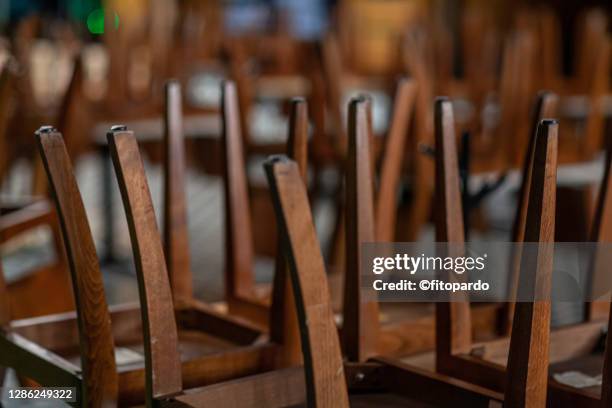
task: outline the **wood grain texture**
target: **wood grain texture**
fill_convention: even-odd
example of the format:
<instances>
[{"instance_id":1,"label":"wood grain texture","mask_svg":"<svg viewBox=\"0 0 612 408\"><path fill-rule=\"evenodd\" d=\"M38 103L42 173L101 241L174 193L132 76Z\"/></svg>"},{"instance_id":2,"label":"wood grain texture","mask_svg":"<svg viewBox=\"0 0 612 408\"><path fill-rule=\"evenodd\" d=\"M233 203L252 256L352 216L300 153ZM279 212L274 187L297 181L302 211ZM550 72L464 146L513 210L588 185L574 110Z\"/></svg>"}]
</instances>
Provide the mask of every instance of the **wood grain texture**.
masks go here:
<instances>
[{"instance_id":1,"label":"wood grain texture","mask_svg":"<svg viewBox=\"0 0 612 408\"><path fill-rule=\"evenodd\" d=\"M377 300L374 294L364 292L360 267L362 243L373 242L375 238L373 192L373 176L371 164L370 141L370 129L368 117L367 100L363 98L355 98L349 104L348 143L348 150L346 174L346 202L345 221L346 247L342 337L344 352L349 361L364 361L377 353L379 329L379 313Z\"/></svg>"},{"instance_id":2,"label":"wood grain texture","mask_svg":"<svg viewBox=\"0 0 612 408\"><path fill-rule=\"evenodd\" d=\"M547 119L539 123L534 152L524 242L529 243L538 243L537 248L532 248L522 253L521 272L519 279L519 290L526 290L533 294L535 300L528 302L519 302L515 306L507 369L507 383L505 395L505 405L509 407L545 407L548 377L550 322L550 294L552 277L556 190L556 180L558 137L558 125L556 121Z\"/></svg>"},{"instance_id":3,"label":"wood grain texture","mask_svg":"<svg viewBox=\"0 0 612 408\"><path fill-rule=\"evenodd\" d=\"M604 173L600 185L594 211L593 224L590 233L590 242L601 244L601 246L594 249L592 256L589 275L590 281L589 295L592 299L596 299L600 297L600 291L610 288L610 279L607 272L610 260L610 256L606 242L612 242L612 179L611 175L612 167L612 137L606 142L606 154L604 166ZM610 308L609 301L593 301L587 303L585 320L591 320L606 319Z\"/></svg>"},{"instance_id":4,"label":"wood grain texture","mask_svg":"<svg viewBox=\"0 0 612 408\"><path fill-rule=\"evenodd\" d=\"M608 242L612 241L612 197L609 197L612 193L612 139L608 139L607 143L605 167L604 173L600 188L594 219L594 224L591 234L591 242ZM602 392L601 399L602 407L607 407L612 405L612 336L607 334L605 343L604 362L602 376ZM606 312L606 305L608 314L608 327L610 327L612 316L612 304L608 302L594 302L588 304L588 312L587 319L592 320L604 317ZM599 263L609 259L605 253L601 258L597 252L593 261L594 272L607 270L607 268ZM592 276L593 281L593 288L597 288L597 276ZM601 304L598 309L597 303ZM607 251L604 247L603 252Z\"/></svg>"},{"instance_id":5,"label":"wood grain texture","mask_svg":"<svg viewBox=\"0 0 612 408\"><path fill-rule=\"evenodd\" d=\"M529 200L528 191L531 181L535 147L536 136L538 125L542 119L555 117L559 100L558 96L551 92L543 91L538 94L532 114L532 123L529 131L527 149L523 158L522 169L522 176L518 198L518 204L513 224L511 236L512 242L523 242L525 232L527 209ZM521 254L520 250L518 247L512 252L510 260L511 264L510 273L508 277L508 290L510 295L510 299L513 299L518 282ZM512 319L514 312L514 302L508 302L506 308L506 316L504 316L503 329L505 333L509 333L511 329Z\"/></svg>"},{"instance_id":6,"label":"wood grain texture","mask_svg":"<svg viewBox=\"0 0 612 408\"><path fill-rule=\"evenodd\" d=\"M247 179L236 91L236 86L231 81L225 81L222 86L222 135L225 161L224 170L225 204L225 211L226 269L225 274L226 296L230 298L235 297L251 297L252 293L254 280L252 272L253 258L252 235L247 184Z\"/></svg>"},{"instance_id":7,"label":"wood grain texture","mask_svg":"<svg viewBox=\"0 0 612 408\"><path fill-rule=\"evenodd\" d=\"M310 211L306 189L301 181L297 165L293 162L281 159L267 161L265 166L282 235L291 272L291 276L299 319L307 387L308 405L319 407L348 407L348 400L344 371L337 330L332 311L324 264Z\"/></svg>"},{"instance_id":8,"label":"wood grain texture","mask_svg":"<svg viewBox=\"0 0 612 408\"><path fill-rule=\"evenodd\" d=\"M242 378L213 385L186 393L176 398L178 402L194 407L270 407L278 407L301 406L307 398L304 383L304 370L299 367L273 371L260 375Z\"/></svg>"},{"instance_id":9,"label":"wood grain texture","mask_svg":"<svg viewBox=\"0 0 612 408\"><path fill-rule=\"evenodd\" d=\"M435 198L436 202L435 215L436 241L440 243L449 243L447 251L452 256L461 256L464 242L464 232L461 197L459 187L459 180L454 120L451 102L444 98L438 98L435 102L435 170L436 187ZM471 327L470 304L465 293L449 297L449 301L444 303L440 302L436 303L436 364L439 369L443 368L447 357L453 354L469 352L471 345Z\"/></svg>"},{"instance_id":10,"label":"wood grain texture","mask_svg":"<svg viewBox=\"0 0 612 408\"><path fill-rule=\"evenodd\" d=\"M279 357L279 366L285 366L299 364L303 361L302 357L298 323L293 290L289 276L288 266L283 251L282 242L277 242L277 254L275 260L275 271L273 284L272 301L270 312L270 322L269 329L271 341L284 345ZM295 98L291 102L289 121L289 135L287 143L287 156L297 162L302 182L307 186L308 152L308 113L306 100L300 98Z\"/></svg>"},{"instance_id":11,"label":"wood grain texture","mask_svg":"<svg viewBox=\"0 0 612 408\"><path fill-rule=\"evenodd\" d=\"M37 141L52 190L63 234L65 247L71 274L78 321L82 368L84 380L83 389L83 403L92 406L100 406L117 400L118 381L114 356L114 347L109 313L105 297L102 277L86 213L62 136L55 129L42 128L37 134Z\"/></svg>"},{"instance_id":12,"label":"wood grain texture","mask_svg":"<svg viewBox=\"0 0 612 408\"><path fill-rule=\"evenodd\" d=\"M384 154L382 160L378 190L376 198L376 210L375 217L376 223L375 240L381 242L393 242L395 235L395 228L397 213L397 202L398 190L402 168L405 157L405 144L416 96L416 84L413 80L401 79L398 84L395 97L392 118L389 131L385 141Z\"/></svg>"},{"instance_id":13,"label":"wood grain texture","mask_svg":"<svg viewBox=\"0 0 612 408\"><path fill-rule=\"evenodd\" d=\"M151 404L151 398L177 393L182 390L182 380L180 358L178 348L178 337L172 298L161 241L155 218L155 214L143 164L134 135L128 131L110 131L108 137L110 150L123 202L128 224L138 279L144 342L147 397L147 402Z\"/></svg>"},{"instance_id":14,"label":"wood grain texture","mask_svg":"<svg viewBox=\"0 0 612 408\"><path fill-rule=\"evenodd\" d=\"M174 298L182 297L189 298L193 297L192 276L190 262L187 209L185 187L186 183L185 172L185 154L183 134L182 105L180 84L176 81L169 81L165 87L164 148L164 247L172 291Z\"/></svg>"},{"instance_id":15,"label":"wood grain texture","mask_svg":"<svg viewBox=\"0 0 612 408\"><path fill-rule=\"evenodd\" d=\"M500 402L504 399L502 394L477 385L438 373L418 368L401 362L394 359L379 357L373 360L384 365L381 369L383 382L387 388L400 394L415 397L434 406L460 407L464 406L475 407L490 407L489 402L494 401Z\"/></svg>"}]
</instances>

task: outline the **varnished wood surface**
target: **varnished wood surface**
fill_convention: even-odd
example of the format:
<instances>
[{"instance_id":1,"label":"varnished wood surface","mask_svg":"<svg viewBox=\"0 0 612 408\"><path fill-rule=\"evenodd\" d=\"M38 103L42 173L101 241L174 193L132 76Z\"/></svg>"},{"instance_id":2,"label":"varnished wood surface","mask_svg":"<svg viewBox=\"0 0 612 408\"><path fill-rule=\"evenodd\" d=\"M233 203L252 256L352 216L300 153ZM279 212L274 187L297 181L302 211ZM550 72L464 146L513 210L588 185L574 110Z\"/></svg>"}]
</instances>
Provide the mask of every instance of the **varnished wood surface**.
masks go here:
<instances>
[{"instance_id":1,"label":"varnished wood surface","mask_svg":"<svg viewBox=\"0 0 612 408\"><path fill-rule=\"evenodd\" d=\"M392 121L385 143L376 202L376 226L375 237L377 242L394 242L397 211L397 202L398 190L406 148L406 140L415 101L417 86L414 80L402 79L398 85L394 102Z\"/></svg>"},{"instance_id":2,"label":"varnished wood surface","mask_svg":"<svg viewBox=\"0 0 612 408\"><path fill-rule=\"evenodd\" d=\"M362 244L375 241L372 157L370 148L371 144L371 127L369 119L368 102L365 98L355 98L349 104L348 149L346 175L346 217L345 221L346 247L342 335L344 353L350 361L364 361L378 352L379 314L377 298L363 292L362 277L360 268Z\"/></svg>"},{"instance_id":3,"label":"varnished wood surface","mask_svg":"<svg viewBox=\"0 0 612 408\"><path fill-rule=\"evenodd\" d=\"M330 296L325 273L325 269L308 202L306 188L302 182L298 167L295 162L278 160L266 162L266 170L271 187L274 202L286 247L299 319L307 387L308 403L313 406L322 407L348 407L348 398L337 330L331 307Z\"/></svg>"},{"instance_id":4,"label":"varnished wood surface","mask_svg":"<svg viewBox=\"0 0 612 408\"><path fill-rule=\"evenodd\" d=\"M523 158L522 175L518 198L518 204L513 224L512 233L511 238L512 242L523 242L526 225L529 188L531 181L536 139L536 135L539 122L543 119L554 117L557 110L558 98L555 94L548 92L542 92L538 94L532 115L532 122L528 142L528 148ZM512 253L510 261L511 268L508 280L508 292L512 300L516 289L520 266L520 250L516 249ZM509 302L506 307L507 309L507 321L502 323L506 333L510 333L514 309L514 302Z\"/></svg>"},{"instance_id":5,"label":"varnished wood surface","mask_svg":"<svg viewBox=\"0 0 612 408\"><path fill-rule=\"evenodd\" d=\"M515 307L507 370L508 383L506 387L505 402L509 407L545 407L548 378L548 365L550 322L550 303L553 263L553 251L555 219L556 181L558 138L558 125L556 121L545 119L538 126L533 157L524 241L528 243L538 243L537 250L530 248L528 252L522 254L519 290L525 290L533 294L535 300L528 302L518 302Z\"/></svg>"},{"instance_id":6,"label":"varnished wood surface","mask_svg":"<svg viewBox=\"0 0 612 408\"><path fill-rule=\"evenodd\" d=\"M116 400L118 387L117 376L114 355L114 345L111 330L110 319L104 293L104 287L100 271L96 252L84 207L61 134L53 129L41 129L37 134L37 140L48 176L59 216L67 255L71 272L78 320L84 382L83 387L83 402L94 406L101 405L106 401L111 402Z\"/></svg>"},{"instance_id":7,"label":"varnished wood surface","mask_svg":"<svg viewBox=\"0 0 612 408\"><path fill-rule=\"evenodd\" d=\"M284 254L282 241L278 240L273 285L272 298L269 321L274 323L269 325L270 340L283 345L279 364L282 366L302 363L301 347L294 295L287 264ZM296 161L299 168L301 180L308 187L308 113L306 101L301 98L294 98L291 102L289 121L289 134L287 144L287 156Z\"/></svg>"},{"instance_id":8,"label":"varnished wood surface","mask_svg":"<svg viewBox=\"0 0 612 408\"><path fill-rule=\"evenodd\" d=\"M145 347L149 349L145 354L147 395L155 397L176 393L182 390L182 377L178 345L177 331L167 270L156 222L155 215L143 165L133 133L126 131L111 131L108 136L111 154L123 200L128 223L138 278Z\"/></svg>"},{"instance_id":9,"label":"varnished wood surface","mask_svg":"<svg viewBox=\"0 0 612 408\"><path fill-rule=\"evenodd\" d=\"M252 407L281 407L302 405L306 399L306 393L304 383L304 371L301 367L277 370L277 371L218 384L201 389L193 389L176 398L177 401L188 406L199 407L215 406Z\"/></svg>"},{"instance_id":10,"label":"varnished wood surface","mask_svg":"<svg viewBox=\"0 0 612 408\"><path fill-rule=\"evenodd\" d=\"M163 229L165 254L170 281L174 297L184 297L188 298L193 296L191 267L190 262L187 210L185 187L185 152L183 136L183 118L180 84L175 81L169 81L165 87L164 152L164 223Z\"/></svg>"},{"instance_id":11,"label":"varnished wood surface","mask_svg":"<svg viewBox=\"0 0 612 408\"><path fill-rule=\"evenodd\" d=\"M450 243L448 250L453 252L453 256L461 256L464 240L464 231L457 159L457 152L455 142L456 136L451 102L444 98L438 98L435 103L435 139L436 187L435 198L436 204L435 211L436 241ZM468 352L471 344L471 320L469 302L466 294L459 294L448 298L449 302L436 302L436 346L437 358L436 362L439 368L443 368L447 357L453 354Z\"/></svg>"},{"instance_id":12,"label":"varnished wood surface","mask_svg":"<svg viewBox=\"0 0 612 408\"><path fill-rule=\"evenodd\" d=\"M225 276L226 294L228 298L252 296L253 276L252 272L253 254L251 222L248 203L247 180L242 142L236 87L232 82L224 82L222 86L222 137L224 148L224 164L225 210L226 267Z\"/></svg>"}]
</instances>

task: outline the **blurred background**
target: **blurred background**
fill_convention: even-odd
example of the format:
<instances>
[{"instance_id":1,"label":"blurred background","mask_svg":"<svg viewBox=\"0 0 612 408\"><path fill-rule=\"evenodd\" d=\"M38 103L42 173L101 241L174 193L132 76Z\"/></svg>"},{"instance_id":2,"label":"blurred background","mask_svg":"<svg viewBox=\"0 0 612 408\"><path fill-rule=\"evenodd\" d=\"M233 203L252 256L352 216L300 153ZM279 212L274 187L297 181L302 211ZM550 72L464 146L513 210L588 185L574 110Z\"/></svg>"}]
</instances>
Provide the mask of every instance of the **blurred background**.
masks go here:
<instances>
[{"instance_id":1,"label":"blurred background","mask_svg":"<svg viewBox=\"0 0 612 408\"><path fill-rule=\"evenodd\" d=\"M435 95L448 95L453 102L462 154L466 224L472 238L508 239L515 211L520 165L527 146L531 107L539 90L551 90L561 97L557 114L561 122L559 215L564 221L557 234L559 240L586 240L592 215L593 198L602 173L602 149L609 134L612 103L610 96L610 16L612 5L609 1L397 0L272 0L268 1L166 0L0 0L0 176L3 203L16 203L48 193L32 133L43 124L53 125L63 133L75 168L108 284L110 303L137 298L127 228L107 150L105 134L112 124L125 124L138 135L159 216L162 198L161 152L163 84L172 77L181 83L184 100L184 124L189 166L187 186L190 238L196 295L209 301L222 299L224 267L222 157L220 148L219 85L224 78L237 82L249 183L258 282L270 280L276 240L260 162L267 154L285 151L288 101L296 95L308 98L311 127L309 152L311 189L317 223L328 262L341 265L341 167L348 98L365 91L373 98L373 133L382 138L388 131L397 79L409 76L417 83L417 102L411 117L398 201L397 241L433 240L430 220L434 169L427 153L432 144L432 108ZM58 258L52 247L53 227L42 227L2 242L2 260L8 284L24 278L38 265Z\"/></svg>"}]
</instances>

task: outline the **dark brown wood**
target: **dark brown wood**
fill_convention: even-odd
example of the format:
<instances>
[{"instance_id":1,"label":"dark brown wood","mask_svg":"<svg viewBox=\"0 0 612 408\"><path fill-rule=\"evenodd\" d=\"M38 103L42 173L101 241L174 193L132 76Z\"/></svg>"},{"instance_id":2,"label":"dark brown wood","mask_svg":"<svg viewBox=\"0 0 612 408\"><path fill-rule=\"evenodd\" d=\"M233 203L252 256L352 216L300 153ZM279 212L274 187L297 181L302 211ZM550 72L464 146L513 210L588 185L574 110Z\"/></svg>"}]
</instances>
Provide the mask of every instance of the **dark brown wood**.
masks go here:
<instances>
[{"instance_id":1,"label":"dark brown wood","mask_svg":"<svg viewBox=\"0 0 612 408\"><path fill-rule=\"evenodd\" d=\"M222 136L224 148L225 164L224 184L225 188L226 254L225 253L226 266L225 277L226 293L231 311L231 299L238 297L253 297L253 275L252 271L253 255L251 223L248 202L247 181L241 135L241 127L239 117L236 87L232 82L224 82L222 86L222 119L223 127Z\"/></svg>"},{"instance_id":2,"label":"dark brown wood","mask_svg":"<svg viewBox=\"0 0 612 408\"><path fill-rule=\"evenodd\" d=\"M348 407L348 399L337 331L331 307L330 296L325 273L325 268L311 215L305 186L300 181L301 177L297 165L291 162L277 160L266 163L266 170L270 183L276 209L278 213L291 272L291 278L296 299L296 306L299 317L308 399L309 405L320 407ZM362 120L365 120L365 111L361 110Z\"/></svg>"},{"instance_id":3,"label":"dark brown wood","mask_svg":"<svg viewBox=\"0 0 612 408\"><path fill-rule=\"evenodd\" d=\"M248 407L272 407L299 406L307 399L304 384L304 370L299 367L273 371L267 373L226 382L206 387L206 392L191 392L177 397L176 401L194 407L223 406Z\"/></svg>"},{"instance_id":4,"label":"dark brown wood","mask_svg":"<svg viewBox=\"0 0 612 408\"><path fill-rule=\"evenodd\" d=\"M396 92L391 125L385 143L376 202L376 226L375 237L377 242L392 242L395 237L395 228L397 212L397 204L398 187L404 160L406 140L416 95L416 84L413 80L403 79L399 82Z\"/></svg>"},{"instance_id":5,"label":"dark brown wood","mask_svg":"<svg viewBox=\"0 0 612 408\"><path fill-rule=\"evenodd\" d=\"M111 330L109 313L104 294L104 287L95 249L85 211L71 167L67 151L61 136L56 130L42 127L36 136L57 207L71 273L78 320L81 352L81 361L84 381L82 402L95 406L102 405L105 401L112 402L117 400L118 383L114 355L114 346Z\"/></svg>"},{"instance_id":6,"label":"dark brown wood","mask_svg":"<svg viewBox=\"0 0 612 408\"><path fill-rule=\"evenodd\" d=\"M182 117L182 105L180 84L176 81L170 81L165 85L164 156L164 237L164 247L168 270L174 298L182 297L189 298L193 296L192 277L190 262L187 209L185 187L185 158Z\"/></svg>"},{"instance_id":7,"label":"dark brown wood","mask_svg":"<svg viewBox=\"0 0 612 408\"><path fill-rule=\"evenodd\" d=\"M381 369L383 382L386 388L403 395L417 396L423 401L436 406L445 406L452 407L461 406L462 402L467 406L474 407L478 406L489 407L492 401L499 402L503 401L503 395L480 386L438 373L425 370L388 358L379 358L372 360L384 364Z\"/></svg>"},{"instance_id":8,"label":"dark brown wood","mask_svg":"<svg viewBox=\"0 0 612 408\"><path fill-rule=\"evenodd\" d=\"M329 302L328 291L323 274L323 263L312 223L306 203L306 191L298 181L299 177L296 164L283 158L273 158L265 164L281 226L291 268L301 325L309 403L313 406L342 406L346 404L342 384L337 385L329 400L311 399L313 395L317 396L318 387L332 387L331 381L338 381L343 369L334 368L341 364L337 340L333 341L335 330L330 306L322 301ZM457 406L464 402L468 406L487 406L490 400L502 401L500 394L449 377L426 372L391 360L376 359L374 363L344 363L349 370L348 384L360 393L374 392L383 397L385 393L392 392L409 398L396 403L400 406L419 406L421 402L437 403L443 406ZM308 331L317 336L321 341L306 343ZM386 406L380 402L393 400L381 398L375 406ZM320 360L309 367L309 358ZM308 304L310 299L315 299L316 308ZM300 292L301 288L309 286L309 292ZM359 395L351 396L351 400L359 401ZM380 366L376 368L376 362L381 362ZM316 367L328 367L324 370Z\"/></svg>"},{"instance_id":9,"label":"dark brown wood","mask_svg":"<svg viewBox=\"0 0 612 408\"><path fill-rule=\"evenodd\" d=\"M270 310L270 322L283 322L269 325L270 339L273 341L283 345L282 352L279 363L282 366L302 363L301 349L297 316L293 291L288 273L287 265L282 246L282 242L277 241L277 254L275 260L275 270L272 297L272 306ZM307 187L308 153L308 114L306 101L300 98L292 99L289 120L289 136L287 144L287 155L298 164L302 181Z\"/></svg>"},{"instance_id":10,"label":"dark brown wood","mask_svg":"<svg viewBox=\"0 0 612 408\"><path fill-rule=\"evenodd\" d=\"M453 256L460 256L464 242L464 232L459 183L457 157L455 142L455 132L452 106L449 100L442 98L437 98L435 104L435 134L436 148L435 152L436 172L436 241L449 243L448 251L453 252ZM459 353L468 353L471 345L471 325L470 306L465 294L457 294L444 303L440 302L436 303L436 363L438 368L443 368L449 356Z\"/></svg>"},{"instance_id":11,"label":"dark brown wood","mask_svg":"<svg viewBox=\"0 0 612 408\"><path fill-rule=\"evenodd\" d=\"M604 173L600 185L596 204L594 212L592 228L590 232L590 241L593 243L601 243L602 248L595 248L593 255L590 274L591 281L588 295L594 300L599 297L597 291L600 289L609 287L609 280L605 270L607 270L608 256L606 250L606 243L612 241L612 196L612 179L611 175L612 165L612 139L607 141L606 148L606 154L604 166ZM605 319L609 311L609 306L608 301L592 301L587 303L585 320L590 320Z\"/></svg>"},{"instance_id":12,"label":"dark brown wood","mask_svg":"<svg viewBox=\"0 0 612 408\"><path fill-rule=\"evenodd\" d=\"M367 99L362 98L352 99L349 106L348 141L348 150L346 174L346 219L345 223L346 243L345 275L343 301L343 323L342 327L343 349L349 361L363 361L377 354L379 329L378 303L376 299L364 294L361 282L360 259L362 243L375 241L374 218L372 158L370 151L370 127L368 121Z\"/></svg>"},{"instance_id":13,"label":"dark brown wood","mask_svg":"<svg viewBox=\"0 0 612 408\"><path fill-rule=\"evenodd\" d=\"M550 92L540 92L537 97L536 101L532 114L532 124L529 135L527 150L523 159L521 184L519 190L517 211L514 220L511 238L514 243L522 242L525 234L527 209L529 200L528 191L531 181L533 160L535 149L536 134L539 122L543 119L555 117L558 103L558 97L554 94ZM521 255L518 247L512 254L510 260L511 269L508 278L508 291L511 299L516 290L519 273ZM504 332L510 333L514 311L514 302L508 302L506 308L506 321L502 323Z\"/></svg>"},{"instance_id":14,"label":"dark brown wood","mask_svg":"<svg viewBox=\"0 0 612 408\"><path fill-rule=\"evenodd\" d=\"M516 303L508 358L507 375L508 381L505 394L505 402L509 407L542 406L546 405L550 325L550 295L552 280L554 232L555 215L558 126L556 121L548 119L541 121L537 131L529 191L529 201L524 239L524 243L538 243L538 248L529 248L522 256L519 289L532 293L534 297L533 301Z\"/></svg>"},{"instance_id":15,"label":"dark brown wood","mask_svg":"<svg viewBox=\"0 0 612 408\"><path fill-rule=\"evenodd\" d=\"M114 164L128 222L138 277L145 348L145 361L147 396L157 397L178 393L182 388L182 380L177 331L173 308L173 303L164 256L155 218L155 214L143 166L134 134L128 131L115 131L108 134L111 156Z\"/></svg>"}]
</instances>

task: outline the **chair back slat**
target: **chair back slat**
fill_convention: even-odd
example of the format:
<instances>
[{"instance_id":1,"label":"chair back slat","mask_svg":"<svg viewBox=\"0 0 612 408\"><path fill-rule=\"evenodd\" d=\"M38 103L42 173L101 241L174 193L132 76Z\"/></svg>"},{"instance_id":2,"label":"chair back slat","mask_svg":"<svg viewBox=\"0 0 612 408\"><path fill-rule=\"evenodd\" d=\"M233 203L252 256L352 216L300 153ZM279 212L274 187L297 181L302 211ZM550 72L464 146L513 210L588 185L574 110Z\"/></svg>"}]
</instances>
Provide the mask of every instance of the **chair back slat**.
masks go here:
<instances>
[{"instance_id":1,"label":"chair back slat","mask_svg":"<svg viewBox=\"0 0 612 408\"><path fill-rule=\"evenodd\" d=\"M527 208L529 200L528 191L531 181L533 161L533 157L535 149L536 134L540 121L546 118L551 118L556 116L559 99L557 95L551 92L543 91L538 94L532 115L532 119L527 148L523 159L522 172L522 178L519 193L517 211L514 221L512 233L512 242L522 242L525 230Z\"/></svg>"},{"instance_id":2,"label":"chair back slat","mask_svg":"<svg viewBox=\"0 0 612 408\"><path fill-rule=\"evenodd\" d=\"M185 171L185 153L183 133L181 90L178 81L169 81L165 87L164 156L164 246L168 271L174 297L192 298L193 294L190 261L188 225L188 220L185 187L186 182Z\"/></svg>"},{"instance_id":3,"label":"chair back slat","mask_svg":"<svg viewBox=\"0 0 612 408\"><path fill-rule=\"evenodd\" d=\"M524 242L538 244L522 250L521 269L519 280L519 290L534 297L529 301L517 302L515 306L507 369L507 382L505 394L505 406L511 407L536 406L545 406L548 380L548 366L550 327L550 295L552 278L555 217L557 159L558 139L558 123L553 120L547 119L540 122L538 127L533 158L531 181L528 194L529 200Z\"/></svg>"},{"instance_id":4,"label":"chair back slat","mask_svg":"<svg viewBox=\"0 0 612 408\"><path fill-rule=\"evenodd\" d=\"M376 241L385 242L392 242L394 238L397 212L397 191L406 151L405 144L416 95L416 84L413 80L403 79L399 82L396 92L392 119L389 131L385 143L385 147L378 189L376 207L376 231L375 235Z\"/></svg>"},{"instance_id":5,"label":"chair back slat","mask_svg":"<svg viewBox=\"0 0 612 408\"><path fill-rule=\"evenodd\" d=\"M222 84L222 134L225 160L224 171L225 200L226 256L226 293L230 298L238 296L250 296L253 285L252 267L253 257L252 235L246 172L237 97L235 84L229 80Z\"/></svg>"},{"instance_id":6,"label":"chair back slat","mask_svg":"<svg viewBox=\"0 0 612 408\"><path fill-rule=\"evenodd\" d=\"M376 354L377 350L379 317L378 312L378 304L375 296L366 296L361 284L360 262L362 244L375 241L373 190L373 174L372 170L370 128L368 113L369 102L366 98L360 97L352 100L349 106L348 141L348 151L346 173L346 205L345 238L346 248L343 314L343 327L342 331L344 351L349 361L364 361Z\"/></svg>"},{"instance_id":7,"label":"chair back slat","mask_svg":"<svg viewBox=\"0 0 612 408\"><path fill-rule=\"evenodd\" d=\"M117 400L118 383L110 316L105 296L103 280L89 224L83 203L68 154L61 134L51 127L43 127L36 134L38 144L55 202L63 235L65 248L71 275L79 329L79 336L84 383L82 401L86 406L100 406L105 403L112 403Z\"/></svg>"},{"instance_id":8,"label":"chair back slat","mask_svg":"<svg viewBox=\"0 0 612 408\"><path fill-rule=\"evenodd\" d=\"M287 153L290 158L296 162L299 168L301 177L304 183L307 184L308 154L308 108L305 99L301 98L293 98L291 102L289 121L289 134L287 144Z\"/></svg>"},{"instance_id":9,"label":"chair back slat","mask_svg":"<svg viewBox=\"0 0 612 408\"><path fill-rule=\"evenodd\" d=\"M523 242L526 224L527 210L529 199L528 192L531 181L537 131L540 121L546 118L555 117L559 100L558 95L545 91L538 94L532 115L532 121L528 140L527 149L523 158L521 185L519 189L518 204L514 220L511 236L512 242ZM519 246L513 249L510 260L510 269L508 277L508 291L511 300L514 295L517 287L520 267L521 252ZM507 313L505 317L504 330L507 334L510 332L514 310L514 302L509 302L507 308Z\"/></svg>"},{"instance_id":10,"label":"chair back slat","mask_svg":"<svg viewBox=\"0 0 612 408\"><path fill-rule=\"evenodd\" d=\"M127 218L138 281L145 350L145 378L147 393L147 401L151 403L151 397L159 397L176 393L182 390L181 364L178 349L178 338L171 291L160 237L156 222L154 210L143 164L133 132L122 130L108 132L109 146Z\"/></svg>"},{"instance_id":11,"label":"chair back slat","mask_svg":"<svg viewBox=\"0 0 612 408\"><path fill-rule=\"evenodd\" d=\"M348 398L343 365L336 325L334 321L324 264L310 211L306 189L296 163L288 160L276 157L264 164L270 185L278 222L280 227L290 269L299 321L306 378L308 405L319 407L348 407Z\"/></svg>"},{"instance_id":12,"label":"chair back slat","mask_svg":"<svg viewBox=\"0 0 612 408\"><path fill-rule=\"evenodd\" d=\"M443 256L462 256L464 240L464 230L461 199L454 119L451 101L445 98L438 98L435 102L434 114L435 142L435 178L436 182L435 199L435 220L436 242L449 244L448 251L452 252ZM436 363L441 370L443 368L447 357L453 354L468 352L471 347L471 321L469 301L465 293L456 293L450 297L448 302L436 302Z\"/></svg>"},{"instance_id":13,"label":"chair back slat","mask_svg":"<svg viewBox=\"0 0 612 408\"><path fill-rule=\"evenodd\" d=\"M272 299L272 306L270 310L270 322L277 322L270 326L270 339L283 345L279 365L290 365L301 364L303 359L300 346L299 329L295 307L293 288L288 275L287 262L284 255L281 241L279 239L276 253ZM306 101L301 98L296 98L291 101L287 147L287 157L297 162L302 182L307 186L308 126L308 114Z\"/></svg>"},{"instance_id":14,"label":"chair back slat","mask_svg":"<svg viewBox=\"0 0 612 408\"><path fill-rule=\"evenodd\" d=\"M597 242L604 243L612 241L610 234L612 230L612 192L612 137L607 142L605 169L599 192L597 204L595 211L591 240L593 242ZM608 406L612 405L612 336L607 335L604 356L604 361L602 377L602 406ZM587 319L604 318L604 312L599 312L599 310L605 310L607 305L608 321L608 327L610 327L612 316L612 305L607 301L601 302L592 302L588 304L587 314ZM594 271L608 271L607 267L603 265L609 257L606 252L606 248L604 246L600 251L604 252L601 261L598 259L599 250L594 260ZM591 284L593 289L598 287L597 276L590 278L595 281ZM609 287L609 277L601 287ZM597 303L601 304L603 307L596 308ZM601 266L597 262L601 262Z\"/></svg>"},{"instance_id":15,"label":"chair back slat","mask_svg":"<svg viewBox=\"0 0 612 408\"><path fill-rule=\"evenodd\" d=\"M610 287L610 277L608 273L608 269L610 258L607 243L612 242L612 154L612 138L609 138L606 145L606 151L604 167L604 171L600 185L593 218L593 222L590 234L590 242L598 245L593 249L589 274L589 287L587 293L588 298L585 313L585 320L591 320L606 319L610 309L608 300L594 300L601 297Z\"/></svg>"}]
</instances>

